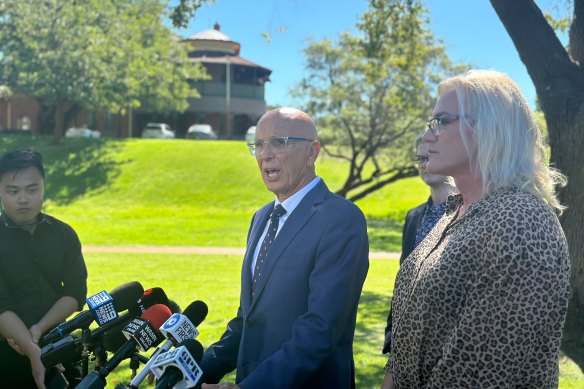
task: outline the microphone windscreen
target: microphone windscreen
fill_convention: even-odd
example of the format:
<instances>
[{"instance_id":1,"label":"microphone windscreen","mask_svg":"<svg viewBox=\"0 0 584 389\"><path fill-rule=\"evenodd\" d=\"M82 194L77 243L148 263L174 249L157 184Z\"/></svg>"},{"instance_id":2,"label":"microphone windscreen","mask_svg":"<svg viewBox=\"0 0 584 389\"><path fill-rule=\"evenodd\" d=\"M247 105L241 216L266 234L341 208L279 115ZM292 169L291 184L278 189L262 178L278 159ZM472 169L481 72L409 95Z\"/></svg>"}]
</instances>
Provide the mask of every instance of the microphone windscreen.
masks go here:
<instances>
[{"instance_id":1,"label":"microphone windscreen","mask_svg":"<svg viewBox=\"0 0 584 389\"><path fill-rule=\"evenodd\" d=\"M208 313L208 306L203 302L198 300L193 302L185 309L183 313L191 322L195 327L199 326L206 317Z\"/></svg>"},{"instance_id":2,"label":"microphone windscreen","mask_svg":"<svg viewBox=\"0 0 584 389\"><path fill-rule=\"evenodd\" d=\"M143 319L148 320L151 324L157 331L172 314L172 313L168 307L162 304L155 304L143 312L141 316Z\"/></svg>"},{"instance_id":3,"label":"microphone windscreen","mask_svg":"<svg viewBox=\"0 0 584 389\"><path fill-rule=\"evenodd\" d=\"M120 312L124 311L136 305L136 302L143 296L144 290L142 286L139 282L135 281L131 281L115 288L110 292L110 295L114 301L117 311Z\"/></svg>"},{"instance_id":4,"label":"microphone windscreen","mask_svg":"<svg viewBox=\"0 0 584 389\"><path fill-rule=\"evenodd\" d=\"M118 323L114 326L107 330L103 334L103 345L106 351L115 353L118 349L124 345L127 341L126 337L123 335L122 330L135 316L127 314L122 318L120 318Z\"/></svg>"},{"instance_id":5,"label":"microphone windscreen","mask_svg":"<svg viewBox=\"0 0 584 389\"><path fill-rule=\"evenodd\" d=\"M168 306L169 302L168 298L166 294L162 288L158 287L154 287L146 290L143 292L143 296L141 298L141 302L145 309L149 308L156 304L162 304Z\"/></svg>"},{"instance_id":6,"label":"microphone windscreen","mask_svg":"<svg viewBox=\"0 0 584 389\"><path fill-rule=\"evenodd\" d=\"M201 343L195 339L187 339L177 345L176 348L183 346L186 347L189 352L189 353L195 360L198 363L202 360L204 352L204 351L203 347Z\"/></svg>"}]
</instances>

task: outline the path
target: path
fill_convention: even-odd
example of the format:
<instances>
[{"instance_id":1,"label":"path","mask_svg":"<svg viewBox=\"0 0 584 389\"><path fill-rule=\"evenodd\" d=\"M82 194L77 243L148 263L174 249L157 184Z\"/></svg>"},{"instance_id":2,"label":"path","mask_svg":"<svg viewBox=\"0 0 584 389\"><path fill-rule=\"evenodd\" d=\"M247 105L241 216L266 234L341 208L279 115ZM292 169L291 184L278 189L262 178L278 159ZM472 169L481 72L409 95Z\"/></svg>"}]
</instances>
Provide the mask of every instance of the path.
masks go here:
<instances>
[{"instance_id":1,"label":"path","mask_svg":"<svg viewBox=\"0 0 584 389\"><path fill-rule=\"evenodd\" d=\"M170 254L188 254L211 255L233 255L244 256L245 248L229 247L213 247L191 246L110 246L84 245L83 252L88 253L97 253L101 252L114 253L147 253ZM370 252L370 259L399 259L400 254L396 252Z\"/></svg>"}]
</instances>

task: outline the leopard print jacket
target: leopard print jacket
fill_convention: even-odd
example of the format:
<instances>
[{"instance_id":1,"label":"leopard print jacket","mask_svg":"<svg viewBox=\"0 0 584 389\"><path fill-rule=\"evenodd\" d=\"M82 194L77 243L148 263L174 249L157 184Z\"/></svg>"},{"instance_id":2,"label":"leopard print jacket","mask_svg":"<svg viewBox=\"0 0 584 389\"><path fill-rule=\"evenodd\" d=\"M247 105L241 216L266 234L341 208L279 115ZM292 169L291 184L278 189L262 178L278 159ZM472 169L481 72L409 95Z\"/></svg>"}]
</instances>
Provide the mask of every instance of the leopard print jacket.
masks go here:
<instances>
[{"instance_id":1,"label":"leopard print jacket","mask_svg":"<svg viewBox=\"0 0 584 389\"><path fill-rule=\"evenodd\" d=\"M402 264L396 280L393 304L392 348L386 369L392 372L396 388L556 388L558 384L558 352L570 293L569 278L570 269L567 243L557 217L549 207L533 195L516 190L493 192L471 206L461 218L455 219L463 198L458 195L450 197L447 212L430 233Z\"/></svg>"}]
</instances>

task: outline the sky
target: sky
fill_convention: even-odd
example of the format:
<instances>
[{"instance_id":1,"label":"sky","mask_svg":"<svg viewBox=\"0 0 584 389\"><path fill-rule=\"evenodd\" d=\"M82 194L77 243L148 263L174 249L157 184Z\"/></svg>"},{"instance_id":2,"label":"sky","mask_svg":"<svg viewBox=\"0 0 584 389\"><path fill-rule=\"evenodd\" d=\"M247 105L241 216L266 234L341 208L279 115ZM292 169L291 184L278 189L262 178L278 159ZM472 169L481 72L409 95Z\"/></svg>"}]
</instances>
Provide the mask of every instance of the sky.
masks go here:
<instances>
[{"instance_id":1,"label":"sky","mask_svg":"<svg viewBox=\"0 0 584 389\"><path fill-rule=\"evenodd\" d=\"M301 80L304 73L305 57L302 50L307 46L308 40L336 39L342 31L357 32L356 25L360 17L367 9L369 1L363 0L216 0L215 5L206 5L199 9L187 28L175 31L183 38L188 38L195 33L212 28L215 23L220 23L221 31L232 40L241 44L240 55L244 58L272 70L271 81L266 84L265 97L267 104L273 106L295 106L295 100L289 94L289 89ZM441 39L447 48L447 53L452 61L471 63L475 68L492 69L506 73L518 83L533 108L536 100L534 86L512 42L488 0L424 0L429 11L430 27L436 37ZM551 9L555 0L535 0L542 10ZM264 33L269 33L270 39L265 38Z\"/></svg>"}]
</instances>

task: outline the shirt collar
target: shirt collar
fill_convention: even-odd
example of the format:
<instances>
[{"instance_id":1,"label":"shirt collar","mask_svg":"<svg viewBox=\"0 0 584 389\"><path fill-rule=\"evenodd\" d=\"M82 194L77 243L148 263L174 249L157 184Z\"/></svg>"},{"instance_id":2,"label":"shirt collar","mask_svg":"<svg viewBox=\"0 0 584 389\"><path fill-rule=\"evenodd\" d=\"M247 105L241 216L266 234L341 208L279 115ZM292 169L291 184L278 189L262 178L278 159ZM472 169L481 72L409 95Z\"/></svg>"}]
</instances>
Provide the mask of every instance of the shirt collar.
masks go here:
<instances>
[{"instance_id":1,"label":"shirt collar","mask_svg":"<svg viewBox=\"0 0 584 389\"><path fill-rule=\"evenodd\" d=\"M297 192L282 202L280 202L276 197L274 206L281 204L287 212L285 216L289 216L294 210L310 190L314 188L320 181L320 177L317 176L310 182L305 186Z\"/></svg>"},{"instance_id":2,"label":"shirt collar","mask_svg":"<svg viewBox=\"0 0 584 389\"><path fill-rule=\"evenodd\" d=\"M48 219L44 213L40 213L38 221L36 223L25 225L18 225L13 222L6 214L4 211L0 216L2 224L7 228L18 229L26 229L23 227L27 227L29 228L34 226L35 227L43 223L51 224L50 220Z\"/></svg>"}]
</instances>

